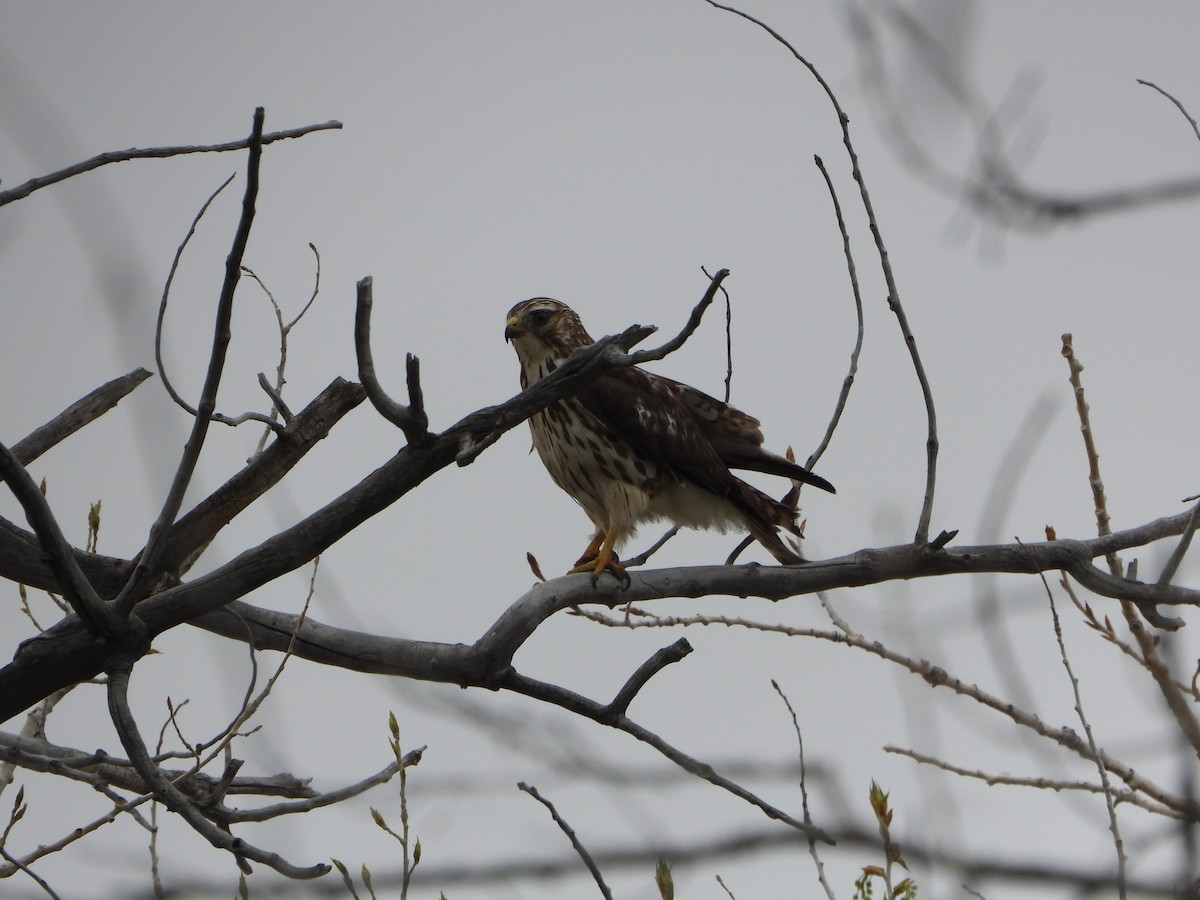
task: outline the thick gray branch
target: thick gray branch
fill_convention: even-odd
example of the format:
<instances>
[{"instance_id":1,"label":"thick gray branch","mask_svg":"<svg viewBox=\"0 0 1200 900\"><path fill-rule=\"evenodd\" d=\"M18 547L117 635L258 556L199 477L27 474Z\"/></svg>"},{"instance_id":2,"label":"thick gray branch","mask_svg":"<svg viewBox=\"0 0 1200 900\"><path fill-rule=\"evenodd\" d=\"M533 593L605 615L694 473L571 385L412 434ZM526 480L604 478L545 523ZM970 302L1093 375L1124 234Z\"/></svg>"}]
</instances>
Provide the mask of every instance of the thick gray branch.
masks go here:
<instances>
[{"instance_id":1,"label":"thick gray branch","mask_svg":"<svg viewBox=\"0 0 1200 900\"><path fill-rule=\"evenodd\" d=\"M47 451L111 409L144 381L151 377L151 373L141 367L131 372L112 380L94 390L51 420L11 447L12 453L22 465L27 465Z\"/></svg>"}]
</instances>

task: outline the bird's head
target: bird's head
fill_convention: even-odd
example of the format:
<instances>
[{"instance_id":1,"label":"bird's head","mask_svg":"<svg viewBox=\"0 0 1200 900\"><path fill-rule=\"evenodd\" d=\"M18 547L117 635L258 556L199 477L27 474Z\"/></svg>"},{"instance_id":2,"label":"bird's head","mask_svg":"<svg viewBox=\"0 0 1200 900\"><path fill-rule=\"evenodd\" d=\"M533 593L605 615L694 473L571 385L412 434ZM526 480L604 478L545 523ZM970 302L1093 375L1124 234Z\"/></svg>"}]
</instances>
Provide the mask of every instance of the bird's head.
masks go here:
<instances>
[{"instance_id":1,"label":"bird's head","mask_svg":"<svg viewBox=\"0 0 1200 900\"><path fill-rule=\"evenodd\" d=\"M511 341L526 373L532 376L531 381L548 374L577 348L594 343L576 313L562 302L549 298L533 298L516 304L509 312L506 320L505 339Z\"/></svg>"}]
</instances>

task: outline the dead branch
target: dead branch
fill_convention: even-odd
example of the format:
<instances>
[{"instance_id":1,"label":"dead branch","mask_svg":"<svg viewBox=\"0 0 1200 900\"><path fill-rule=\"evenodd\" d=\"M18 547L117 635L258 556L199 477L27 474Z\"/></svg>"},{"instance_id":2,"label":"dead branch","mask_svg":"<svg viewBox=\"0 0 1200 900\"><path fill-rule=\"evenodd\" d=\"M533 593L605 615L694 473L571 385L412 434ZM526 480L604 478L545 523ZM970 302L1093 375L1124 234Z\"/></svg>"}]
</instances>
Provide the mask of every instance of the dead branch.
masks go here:
<instances>
[{"instance_id":1,"label":"dead branch","mask_svg":"<svg viewBox=\"0 0 1200 900\"><path fill-rule=\"evenodd\" d=\"M537 788L520 781L517 786L522 791L527 793L546 807L554 821L568 838L577 853L591 874L602 896L608 900L612 900L613 896L591 854L578 838L576 832L559 814L553 803L541 795Z\"/></svg>"},{"instance_id":2,"label":"dead branch","mask_svg":"<svg viewBox=\"0 0 1200 900\"><path fill-rule=\"evenodd\" d=\"M357 282L357 301L354 334L359 376L368 398L379 414L402 430L410 445L420 445L429 441L428 417L425 411L423 394L420 383L419 358L409 352L406 357L407 379L409 402L407 406L392 399L383 388L375 371L370 341L370 319L373 306L373 279L369 276Z\"/></svg>"},{"instance_id":3,"label":"dead branch","mask_svg":"<svg viewBox=\"0 0 1200 900\"><path fill-rule=\"evenodd\" d=\"M711 0L706 0L711 6L734 14L758 26L789 51L809 72L818 83L834 108L842 131L843 141L851 166L852 176L859 188L860 196L888 290L887 302L898 323L918 380L926 410L927 424L926 454L927 464L925 492L914 538L915 545L928 544L936 480L937 458L939 450L936 415L931 388L902 304L883 237L850 134L849 119L832 89L815 66L778 32L766 23L736 8Z\"/></svg>"},{"instance_id":4,"label":"dead branch","mask_svg":"<svg viewBox=\"0 0 1200 900\"><path fill-rule=\"evenodd\" d=\"M0 206L22 199L40 189L106 165L137 159L164 158L197 153L214 153L244 150L250 147L251 139L245 138L220 144L167 146L150 148L133 148L121 151L112 151L104 153L49 174L31 179L16 187L0 192ZM343 124L335 120L262 135L260 143L264 146L278 141L302 137L311 133L328 130L340 130Z\"/></svg>"},{"instance_id":5,"label":"dead branch","mask_svg":"<svg viewBox=\"0 0 1200 900\"><path fill-rule=\"evenodd\" d=\"M103 784L140 794L148 791L147 785L128 760L102 753L88 753L77 749L55 745L46 741L0 732L0 760L16 764L23 768L55 775L97 786ZM238 776L228 787L228 794L281 797L306 801L320 796L311 786L310 779L282 773L270 776ZM187 796L198 802L204 802L212 797L218 780L205 773L163 769L164 774Z\"/></svg>"},{"instance_id":6,"label":"dead branch","mask_svg":"<svg viewBox=\"0 0 1200 900\"><path fill-rule=\"evenodd\" d=\"M1200 605L1200 591L1173 585L1157 585L1110 576L1092 562L1111 550L1124 550L1183 533L1191 518L1190 511L1103 537L1022 544L957 547L934 552L912 544L861 550L840 558L811 562L802 567L744 566L709 566L643 571L633 575L628 589L602 579L595 588L587 576L565 576L536 586L511 606L483 636L470 645L392 639L334 628L308 619L297 632L296 656L352 670L487 687L547 616L569 606L592 603L612 606L664 597L755 596L774 600L901 579L967 574L1066 571L1094 592L1117 599L1164 604ZM239 603L218 614L232 600L309 561L318 552L415 485L433 463L423 454L437 450L442 467L451 463L460 425L433 438L419 460L409 460L409 448L322 510L204 576L169 589L142 602L136 610L152 637L193 619L204 628L238 640L247 640L245 621L250 624L256 646L284 650L296 625L295 617ZM85 630L69 621L22 645L9 665L0 670L0 720L16 714L58 688L93 676L104 667L105 650L89 643ZM529 398L522 394L513 400L527 410Z\"/></svg>"},{"instance_id":7,"label":"dead branch","mask_svg":"<svg viewBox=\"0 0 1200 900\"><path fill-rule=\"evenodd\" d=\"M797 819L762 799L741 785L732 781L715 771L712 766L685 753L668 743L655 733L622 715L613 715L606 704L601 704L554 684L543 682L521 675L509 667L501 678L497 679L496 686L554 705L580 716L623 732L653 748L681 769L718 787L756 807L770 818L783 823L812 838L831 844L834 840L822 829Z\"/></svg>"},{"instance_id":8,"label":"dead branch","mask_svg":"<svg viewBox=\"0 0 1200 900\"><path fill-rule=\"evenodd\" d=\"M261 850L210 821L193 802L168 779L153 761L140 735L128 703L128 686L133 659L116 660L108 671L108 693L109 712L132 765L160 799L215 847L231 852L238 860L243 872L249 873L251 869L246 859L262 863L291 878L304 879L318 877L331 870L328 864L322 863L307 867L295 866L273 852Z\"/></svg>"},{"instance_id":9,"label":"dead branch","mask_svg":"<svg viewBox=\"0 0 1200 900\"><path fill-rule=\"evenodd\" d=\"M151 527L147 544L138 558L132 577L113 601L117 614L123 618L129 616L146 582L146 575L155 570L195 469L215 411L217 391L223 372L226 353L231 336L231 324L234 294L241 275L241 265L254 217L259 179L265 111L261 106L255 112L249 146L246 183L241 213L230 253L226 261L226 274L217 304L216 321L210 359L191 431L159 516Z\"/></svg>"},{"instance_id":10,"label":"dead branch","mask_svg":"<svg viewBox=\"0 0 1200 900\"><path fill-rule=\"evenodd\" d=\"M100 386L70 406L57 416L11 447L15 459L22 465L28 465L48 450L113 408L152 374L146 370L139 368Z\"/></svg>"},{"instance_id":11,"label":"dead branch","mask_svg":"<svg viewBox=\"0 0 1200 900\"><path fill-rule=\"evenodd\" d=\"M22 507L61 592L93 638L119 644L122 630L111 608L100 597L84 575L43 494L9 448L0 443L0 474Z\"/></svg>"},{"instance_id":12,"label":"dead branch","mask_svg":"<svg viewBox=\"0 0 1200 900\"><path fill-rule=\"evenodd\" d=\"M680 348L696 330L700 323L704 313L713 300L723 281L729 274L729 270L722 268L709 277L709 285L701 299L692 310L682 330L672 338L656 348L630 353L626 364L637 365L647 362L659 360Z\"/></svg>"},{"instance_id":13,"label":"dead branch","mask_svg":"<svg viewBox=\"0 0 1200 900\"><path fill-rule=\"evenodd\" d=\"M680 661L693 651L692 645L685 639L681 638L670 646L662 648L653 655L634 672L608 705L609 715L622 716L626 713L629 705L637 694L653 676L667 666Z\"/></svg>"}]
</instances>

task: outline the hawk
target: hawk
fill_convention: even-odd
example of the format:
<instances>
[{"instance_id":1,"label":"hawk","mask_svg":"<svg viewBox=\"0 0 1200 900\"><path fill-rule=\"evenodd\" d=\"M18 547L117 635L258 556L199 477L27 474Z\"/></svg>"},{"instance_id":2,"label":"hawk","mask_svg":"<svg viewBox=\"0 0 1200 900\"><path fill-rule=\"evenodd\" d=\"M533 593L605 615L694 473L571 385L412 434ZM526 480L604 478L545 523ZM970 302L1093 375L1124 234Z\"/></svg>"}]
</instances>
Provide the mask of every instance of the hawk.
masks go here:
<instances>
[{"instance_id":1,"label":"hawk","mask_svg":"<svg viewBox=\"0 0 1200 900\"><path fill-rule=\"evenodd\" d=\"M664 519L691 528L745 529L783 565L804 562L780 539L779 527L799 537L795 510L736 477L730 468L756 471L789 478L835 493L831 483L785 458L765 450L758 420L692 387L632 366L611 369L578 393L552 404L529 418L533 444L555 483L581 505L595 527L594 538L571 572L591 572L594 578L607 569L622 580L629 580L614 551L642 523ZM521 365L520 379L523 390L551 373L578 348L594 343L577 314L565 304L551 298L533 298L517 304L507 314L505 338L513 344Z\"/></svg>"}]
</instances>

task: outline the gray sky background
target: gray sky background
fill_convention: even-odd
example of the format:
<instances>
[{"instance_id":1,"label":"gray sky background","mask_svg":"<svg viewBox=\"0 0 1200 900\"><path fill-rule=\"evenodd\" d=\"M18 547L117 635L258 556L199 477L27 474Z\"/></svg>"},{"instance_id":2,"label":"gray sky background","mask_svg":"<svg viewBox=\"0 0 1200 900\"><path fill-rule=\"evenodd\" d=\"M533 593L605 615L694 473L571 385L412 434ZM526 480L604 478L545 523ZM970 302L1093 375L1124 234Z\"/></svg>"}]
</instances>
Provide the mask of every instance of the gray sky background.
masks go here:
<instances>
[{"instance_id":1,"label":"gray sky background","mask_svg":"<svg viewBox=\"0 0 1200 900\"><path fill-rule=\"evenodd\" d=\"M867 311L866 346L844 421L819 468L839 493L806 495L810 557L910 539L923 492L925 422L919 394L886 294L831 107L810 75L761 29L701 2L9 5L0 37L0 172L5 188L109 149L238 139L262 104L270 131L338 118L346 128L268 147L248 263L292 313L312 292L312 241L322 259L320 298L290 340L286 398L298 409L337 375L353 378L354 281L375 276L375 355L385 384L402 397L404 352L418 353L433 428L517 391L517 361L502 337L504 312L518 299L549 294L573 305L597 337L643 321L673 335L707 285L699 267L732 269L735 403L761 419L770 445L806 456L823 434L854 343L854 314L840 240L814 153L825 159L850 222ZM1195 203L1177 203L1032 230L997 229L902 164L842 4L746 3L816 64L843 104L938 406L942 456L933 530L960 528L958 543L1094 534L1093 506L1058 337L1071 330L1080 353L1116 529L1177 513L1195 483L1196 389ZM999 856L1110 868L1114 858L1102 801L969 784L880 751L889 742L987 771L1094 779L1062 754L1037 754L1010 725L861 654L817 642L713 629L687 632L697 652L657 677L631 707L632 717L702 760L788 763L795 755L790 719L768 683L775 678L797 708L811 765L837 774L812 788L816 822L866 821L871 778L892 791L900 839ZM654 792L590 777L604 767L619 782L663 766L649 748L517 698L360 677L294 661L262 716L266 729L237 748L255 771L293 770L330 789L387 764L386 711L396 710L406 746L430 745L410 780L410 812L429 868L569 854L565 839L515 781L537 784L594 851L663 837L679 844L770 824L751 808L707 785L680 780ZM11 444L101 382L153 360L153 320L170 260L200 204L229 173L239 178L213 206L183 259L167 314L165 353L175 386L195 398L209 349L212 311L241 198L244 153L126 163L73 179L6 208L0 222L0 439ZM1151 79L1200 114L1199 10L1192 4L919 2L911 8L947 24L953 55L984 102L1007 110L1012 162L1030 187L1079 196L1195 174L1200 144L1178 109L1136 79ZM527 550L549 575L564 570L588 540L587 518L545 476L522 427L465 469L446 470L325 555L311 614L322 621L392 635L470 643L531 585ZM833 599L855 628L1014 700L1018 690L981 640L980 597L993 590L1018 657L1033 713L1078 730L1040 582L944 580L853 592ZM104 500L100 551L125 557L142 545L188 426L154 379L111 413L33 465L71 539L83 543L88 502ZM244 649L183 628L163 638L133 674L144 732L155 733L171 696L192 739L207 738L236 710L249 670ZM333 498L395 453L401 437L364 405L265 502L229 527L198 570L211 568ZM1099 742L1169 785L1178 777L1148 682L1057 600ZM648 655L677 635L605 630L562 615L547 623L515 661L527 674L607 699ZM369 821L367 802L399 820L390 786L362 802L245 833L300 864L330 857L388 872L396 847ZM886 79L926 153L959 172L974 150L974 130L921 72L881 5L863 6L883 40ZM116 896L149 887L146 834L122 821L36 867L65 896ZM738 897L815 896L812 864L800 844L783 852L678 865L678 897L723 897L717 873ZM262 291L243 281L220 409L265 408L254 377L277 363L273 317ZM106 808L88 791L28 778L29 815L10 839L11 851L50 841ZM235 866L176 822L159 840L167 886L202 877L233 894ZM654 368L719 395L725 373L723 317L716 308L686 347ZM118 750L99 689L78 689L51 720L50 738L69 745ZM780 603L720 598L654 607L667 614L707 613L827 628L815 598ZM259 432L214 428L192 497L197 500L242 465ZM586 877L555 883L445 887L451 900L593 895ZM1055 410L1016 481L994 484L1007 448L1035 407ZM721 561L736 538L687 532L661 552L661 566ZM247 598L266 607L298 611L310 576L305 570ZM5 654L31 632L12 589L0 612ZM1174 871L1176 849L1131 845L1133 873ZM619 897L654 897L651 867L608 873ZM830 878L845 897L868 853L830 854ZM794 812L800 797L789 779L748 781L766 799ZM928 896L962 895L913 871ZM1162 825L1123 811L1132 835ZM1000 523L984 524L994 496L1008 505ZM3 890L39 897L31 883L14 879ZM1182 634L1180 658L1195 659L1194 635ZM0 513L24 523L8 495Z\"/></svg>"}]
</instances>

